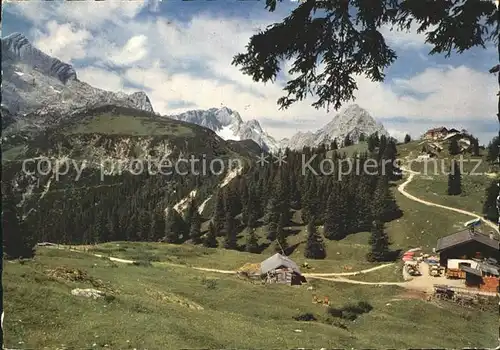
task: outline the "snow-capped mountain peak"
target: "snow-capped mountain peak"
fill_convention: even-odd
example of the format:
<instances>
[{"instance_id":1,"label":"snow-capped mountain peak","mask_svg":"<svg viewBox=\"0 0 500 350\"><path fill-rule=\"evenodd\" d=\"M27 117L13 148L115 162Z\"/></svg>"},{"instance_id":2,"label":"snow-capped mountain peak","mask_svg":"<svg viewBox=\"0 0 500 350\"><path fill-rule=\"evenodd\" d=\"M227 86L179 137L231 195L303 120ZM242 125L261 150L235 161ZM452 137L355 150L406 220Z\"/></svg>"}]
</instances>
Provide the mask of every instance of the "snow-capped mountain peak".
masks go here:
<instances>
[{"instance_id":1,"label":"snow-capped mountain peak","mask_svg":"<svg viewBox=\"0 0 500 350\"><path fill-rule=\"evenodd\" d=\"M210 129L216 132L222 138L226 140L241 140L250 139L254 141L266 151L277 151L279 148L278 144L271 136L264 132L257 120L243 121L239 113L227 107L211 108L207 110L195 110L189 111L176 115L169 116L170 118L196 124Z\"/></svg>"}]
</instances>

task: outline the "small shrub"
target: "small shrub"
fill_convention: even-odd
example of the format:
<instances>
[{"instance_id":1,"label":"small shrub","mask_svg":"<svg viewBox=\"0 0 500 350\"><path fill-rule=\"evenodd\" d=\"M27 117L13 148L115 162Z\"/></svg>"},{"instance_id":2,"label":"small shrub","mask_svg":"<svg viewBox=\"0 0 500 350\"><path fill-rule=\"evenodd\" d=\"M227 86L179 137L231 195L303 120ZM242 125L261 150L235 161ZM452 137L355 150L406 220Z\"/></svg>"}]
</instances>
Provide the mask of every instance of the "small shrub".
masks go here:
<instances>
[{"instance_id":1,"label":"small shrub","mask_svg":"<svg viewBox=\"0 0 500 350\"><path fill-rule=\"evenodd\" d=\"M294 320L299 321L315 321L317 320L315 316L311 313L303 313L305 314L300 314L296 316L293 317Z\"/></svg>"},{"instance_id":2,"label":"small shrub","mask_svg":"<svg viewBox=\"0 0 500 350\"><path fill-rule=\"evenodd\" d=\"M113 295L110 295L106 294L105 297L105 301L109 303L114 301L117 298Z\"/></svg>"},{"instance_id":3,"label":"small shrub","mask_svg":"<svg viewBox=\"0 0 500 350\"><path fill-rule=\"evenodd\" d=\"M355 304L348 304L339 309L338 308L330 307L327 310L328 315L337 318L346 319L344 320L354 321L359 315L370 312L373 308L369 303L362 301Z\"/></svg>"},{"instance_id":4,"label":"small shrub","mask_svg":"<svg viewBox=\"0 0 500 350\"><path fill-rule=\"evenodd\" d=\"M217 281L213 279L208 279L204 277L203 277L201 281L201 282L207 289L212 290L216 289L217 285Z\"/></svg>"},{"instance_id":5,"label":"small shrub","mask_svg":"<svg viewBox=\"0 0 500 350\"><path fill-rule=\"evenodd\" d=\"M342 309L338 309L333 307L329 307L327 310L327 313L333 317L341 318L342 316Z\"/></svg>"}]
</instances>

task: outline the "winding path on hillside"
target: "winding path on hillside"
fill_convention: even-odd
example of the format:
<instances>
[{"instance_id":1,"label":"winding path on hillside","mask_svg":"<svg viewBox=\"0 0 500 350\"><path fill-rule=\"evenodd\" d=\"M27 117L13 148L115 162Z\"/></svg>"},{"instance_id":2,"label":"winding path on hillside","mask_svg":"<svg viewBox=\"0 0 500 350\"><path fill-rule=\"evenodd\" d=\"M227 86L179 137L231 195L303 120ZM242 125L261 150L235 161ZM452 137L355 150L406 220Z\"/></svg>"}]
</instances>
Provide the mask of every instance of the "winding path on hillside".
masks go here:
<instances>
[{"instance_id":1,"label":"winding path on hillside","mask_svg":"<svg viewBox=\"0 0 500 350\"><path fill-rule=\"evenodd\" d=\"M461 209L447 206L431 202L424 200L412 195L405 190L406 186L413 180L415 175L419 175L421 173L410 170L406 168L402 167L402 171L409 173L409 175L405 182L404 182L398 186L398 191L403 195L409 199L420 203L426 205L440 208L456 212L476 218L478 218L488 226L496 231L500 233L496 224L490 221L485 219L477 214Z\"/></svg>"},{"instance_id":2,"label":"winding path on hillside","mask_svg":"<svg viewBox=\"0 0 500 350\"><path fill-rule=\"evenodd\" d=\"M393 263L386 263L388 264L384 264L370 268L363 270L355 271L351 272L335 273L304 273L303 275L306 277L322 277L343 276L353 276L367 273L381 269L395 264Z\"/></svg>"},{"instance_id":3,"label":"winding path on hillside","mask_svg":"<svg viewBox=\"0 0 500 350\"><path fill-rule=\"evenodd\" d=\"M328 277L343 276L353 276L361 274L368 273L374 271L393 265L395 263L387 263L367 269L357 271L338 273L304 273L303 275L306 277L324 279ZM95 254L85 250L81 248L79 249L74 248L62 245L52 244L51 243L50 247L63 250L68 250L74 252L83 253L88 254L95 257L108 259L111 261L123 263L128 264L133 264L137 261L107 256L100 254ZM196 270L208 272L212 272L224 274L235 274L239 271L233 270L226 270L193 266L178 264L167 262L155 262L155 264L174 266L178 267L191 268Z\"/></svg>"}]
</instances>

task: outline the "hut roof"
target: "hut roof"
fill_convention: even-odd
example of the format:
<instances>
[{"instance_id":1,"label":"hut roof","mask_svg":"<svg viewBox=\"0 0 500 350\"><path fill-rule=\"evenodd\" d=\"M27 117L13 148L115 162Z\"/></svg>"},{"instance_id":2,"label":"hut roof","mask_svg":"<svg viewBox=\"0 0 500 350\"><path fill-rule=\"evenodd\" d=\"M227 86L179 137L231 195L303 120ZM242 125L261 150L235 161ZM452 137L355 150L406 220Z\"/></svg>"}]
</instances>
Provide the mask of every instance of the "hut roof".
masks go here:
<instances>
[{"instance_id":1,"label":"hut roof","mask_svg":"<svg viewBox=\"0 0 500 350\"><path fill-rule=\"evenodd\" d=\"M478 242L496 249L500 249L500 241L490 238L490 237L480 233L472 233L467 229L445 237L439 239L437 243L436 251L438 252L457 245L474 241Z\"/></svg>"},{"instance_id":2,"label":"hut roof","mask_svg":"<svg viewBox=\"0 0 500 350\"><path fill-rule=\"evenodd\" d=\"M289 258L278 253L263 261L261 264L261 274L265 274L270 271L279 267L284 266L292 269L295 273L301 274L300 270L297 264Z\"/></svg>"}]
</instances>

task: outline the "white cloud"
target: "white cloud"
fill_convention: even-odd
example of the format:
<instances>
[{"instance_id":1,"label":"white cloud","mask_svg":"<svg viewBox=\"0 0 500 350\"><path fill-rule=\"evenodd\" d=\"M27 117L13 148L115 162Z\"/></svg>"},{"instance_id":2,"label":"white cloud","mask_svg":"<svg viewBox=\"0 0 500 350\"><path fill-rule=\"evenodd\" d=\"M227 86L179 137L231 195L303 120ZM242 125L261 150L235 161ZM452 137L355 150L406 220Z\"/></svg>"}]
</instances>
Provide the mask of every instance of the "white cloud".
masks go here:
<instances>
[{"instance_id":1,"label":"white cloud","mask_svg":"<svg viewBox=\"0 0 500 350\"><path fill-rule=\"evenodd\" d=\"M147 37L144 35L138 35L130 38L124 46L115 53L110 56L110 61L118 65L128 65L135 62L139 61L145 58L148 54L147 41Z\"/></svg>"},{"instance_id":2,"label":"white cloud","mask_svg":"<svg viewBox=\"0 0 500 350\"><path fill-rule=\"evenodd\" d=\"M271 119L283 122L283 127L269 126L269 132L278 138L290 135L298 130L294 122L287 128L286 122L297 119L306 120L317 127L324 125L336 113L317 110L310 106L314 98L293 105L286 111L279 111L275 101L284 94L279 85L257 83L230 64L234 55L244 50L249 38L256 30L270 23L261 17L239 18L212 18L205 14L197 15L187 22L159 17L155 20L141 21L133 18L145 4L132 2L122 8L123 2L71 2L64 2L55 7L53 17L43 8L40 13L46 22L33 18L36 27L44 27L48 18L55 18L61 28L74 22L76 28L93 32L92 40L86 42L87 58L124 66L123 75L90 67L78 71L79 77L95 86L115 91L124 85L125 79L146 88L156 111L167 114L180 112L187 109L170 108L169 102L185 101L199 108L207 108L225 105L239 111L243 118ZM378 118L401 117L455 121L485 118L492 118L495 114L497 85L493 76L464 66L440 66L429 68L408 78L388 80L384 83L376 83L361 77L357 79L359 89L356 93L356 102ZM389 44L397 50L412 50L421 57L423 50L427 51L424 34L391 32L385 27L383 31ZM44 40L45 50L62 50L63 45L58 42L61 31L52 24L53 30L48 32ZM67 57L81 57L80 45L68 45ZM34 10L27 4L22 4L26 17L32 19ZM406 130L393 130L406 134Z\"/></svg>"},{"instance_id":3,"label":"white cloud","mask_svg":"<svg viewBox=\"0 0 500 350\"><path fill-rule=\"evenodd\" d=\"M45 27L46 33L36 30L34 45L49 55L56 57L64 61L69 62L74 59L78 59L86 57L86 45L91 37L91 33L85 29L81 30L74 28L68 23L60 25L55 21L53 20L47 23Z\"/></svg>"},{"instance_id":4,"label":"white cloud","mask_svg":"<svg viewBox=\"0 0 500 350\"><path fill-rule=\"evenodd\" d=\"M406 49L420 49L429 45L425 42L426 38L425 33L417 33L418 24L413 23L408 30L402 30L385 26L381 30L381 32L384 37L389 45L399 48ZM428 28L428 31L432 31L435 27L432 26Z\"/></svg>"},{"instance_id":5,"label":"white cloud","mask_svg":"<svg viewBox=\"0 0 500 350\"><path fill-rule=\"evenodd\" d=\"M95 87L110 91L117 92L121 91L127 93L131 93L137 90L126 88L125 85L125 81L123 77L116 73L105 70L100 68L92 67L86 67L88 68L79 69L77 73L78 75L78 79L87 83Z\"/></svg>"}]
</instances>

